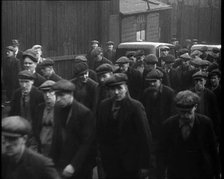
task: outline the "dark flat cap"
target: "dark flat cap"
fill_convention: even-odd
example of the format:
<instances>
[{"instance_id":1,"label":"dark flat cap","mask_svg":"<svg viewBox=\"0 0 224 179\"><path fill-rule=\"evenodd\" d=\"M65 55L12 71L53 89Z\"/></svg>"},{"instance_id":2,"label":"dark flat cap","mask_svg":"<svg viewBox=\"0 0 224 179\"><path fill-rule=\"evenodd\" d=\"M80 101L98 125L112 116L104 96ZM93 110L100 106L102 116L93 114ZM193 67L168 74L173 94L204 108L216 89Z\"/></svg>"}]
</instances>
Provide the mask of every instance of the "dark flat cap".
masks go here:
<instances>
[{"instance_id":1,"label":"dark flat cap","mask_svg":"<svg viewBox=\"0 0 224 179\"><path fill-rule=\"evenodd\" d=\"M202 79L202 78L206 79L208 77L207 73L200 71L197 72L192 75L192 77L194 80L198 79Z\"/></svg>"},{"instance_id":2,"label":"dark flat cap","mask_svg":"<svg viewBox=\"0 0 224 179\"><path fill-rule=\"evenodd\" d=\"M30 133L31 129L31 126L29 122L25 119L19 116L10 116L2 119L2 135L12 137L19 137Z\"/></svg>"},{"instance_id":3,"label":"dark flat cap","mask_svg":"<svg viewBox=\"0 0 224 179\"><path fill-rule=\"evenodd\" d=\"M190 56L193 56L191 57L196 56L201 56L202 54L202 52L198 50L193 50L195 51L191 52Z\"/></svg>"},{"instance_id":4,"label":"dark flat cap","mask_svg":"<svg viewBox=\"0 0 224 179\"><path fill-rule=\"evenodd\" d=\"M11 51L14 52L16 51L14 47L12 46L7 46L6 49Z\"/></svg>"},{"instance_id":5,"label":"dark flat cap","mask_svg":"<svg viewBox=\"0 0 224 179\"><path fill-rule=\"evenodd\" d=\"M39 86L39 89L43 91L48 91L52 89L52 86L57 82L50 80L48 80L46 81Z\"/></svg>"},{"instance_id":6,"label":"dark flat cap","mask_svg":"<svg viewBox=\"0 0 224 179\"><path fill-rule=\"evenodd\" d=\"M127 51L125 55L126 56L129 58L133 56L135 56L136 52L134 51Z\"/></svg>"},{"instance_id":7,"label":"dark flat cap","mask_svg":"<svg viewBox=\"0 0 224 179\"><path fill-rule=\"evenodd\" d=\"M188 55L190 54L187 53L185 53L181 55L180 58L186 61L193 59Z\"/></svg>"},{"instance_id":8,"label":"dark flat cap","mask_svg":"<svg viewBox=\"0 0 224 179\"><path fill-rule=\"evenodd\" d=\"M77 77L86 73L88 69L88 64L84 62L80 62L80 63L75 64L73 71L74 78L75 77Z\"/></svg>"},{"instance_id":9,"label":"dark flat cap","mask_svg":"<svg viewBox=\"0 0 224 179\"><path fill-rule=\"evenodd\" d=\"M180 49L179 49L178 53L180 57L182 54L189 53L189 50L186 48L182 48Z\"/></svg>"},{"instance_id":10,"label":"dark flat cap","mask_svg":"<svg viewBox=\"0 0 224 179\"><path fill-rule=\"evenodd\" d=\"M206 52L208 49L208 47L206 46L202 46L200 50L202 52Z\"/></svg>"},{"instance_id":11,"label":"dark flat cap","mask_svg":"<svg viewBox=\"0 0 224 179\"><path fill-rule=\"evenodd\" d=\"M158 57L157 59L156 55L152 54L147 55L144 59L144 61L145 63L154 64L158 63Z\"/></svg>"},{"instance_id":12,"label":"dark flat cap","mask_svg":"<svg viewBox=\"0 0 224 179\"><path fill-rule=\"evenodd\" d=\"M171 49L167 46L161 46L160 49L162 51L168 50Z\"/></svg>"},{"instance_id":13,"label":"dark flat cap","mask_svg":"<svg viewBox=\"0 0 224 179\"><path fill-rule=\"evenodd\" d=\"M95 40L93 40L92 39L91 44L99 44L99 41Z\"/></svg>"},{"instance_id":14,"label":"dark flat cap","mask_svg":"<svg viewBox=\"0 0 224 179\"><path fill-rule=\"evenodd\" d=\"M198 95L195 93L189 90L184 90L186 91L182 91L178 92L175 98L175 101L176 107L181 109L182 110L188 110L192 109L195 105L199 103L199 99L200 99Z\"/></svg>"},{"instance_id":15,"label":"dark flat cap","mask_svg":"<svg viewBox=\"0 0 224 179\"><path fill-rule=\"evenodd\" d=\"M54 90L56 92L71 92L75 90L75 85L71 82L67 80L63 79L62 79L58 81L54 84L53 83L52 90Z\"/></svg>"},{"instance_id":16,"label":"dark flat cap","mask_svg":"<svg viewBox=\"0 0 224 179\"><path fill-rule=\"evenodd\" d=\"M35 78L32 72L31 72L27 70L22 70L24 71L20 71L18 74L18 78L21 79L23 79L34 80Z\"/></svg>"},{"instance_id":17,"label":"dark flat cap","mask_svg":"<svg viewBox=\"0 0 224 179\"><path fill-rule=\"evenodd\" d=\"M12 39L12 45L15 46L19 46L20 45L18 40L16 39Z\"/></svg>"},{"instance_id":18,"label":"dark flat cap","mask_svg":"<svg viewBox=\"0 0 224 179\"><path fill-rule=\"evenodd\" d=\"M130 59L125 56L120 57L119 59L117 59L115 63L118 64L123 64L132 62Z\"/></svg>"},{"instance_id":19,"label":"dark flat cap","mask_svg":"<svg viewBox=\"0 0 224 179\"><path fill-rule=\"evenodd\" d=\"M113 41L109 41L105 44L110 45L114 45L114 42Z\"/></svg>"},{"instance_id":20,"label":"dark flat cap","mask_svg":"<svg viewBox=\"0 0 224 179\"><path fill-rule=\"evenodd\" d=\"M128 79L127 75L123 73L114 73L116 74L112 74L114 75L112 76L105 81L105 85L109 87L112 87L126 83Z\"/></svg>"},{"instance_id":21,"label":"dark flat cap","mask_svg":"<svg viewBox=\"0 0 224 179\"><path fill-rule=\"evenodd\" d=\"M46 58L41 64L40 62L40 67L54 66L52 65L54 65L54 61L52 59L48 58Z\"/></svg>"},{"instance_id":22,"label":"dark flat cap","mask_svg":"<svg viewBox=\"0 0 224 179\"><path fill-rule=\"evenodd\" d=\"M216 47L214 47L213 49L212 47L212 52L215 53L219 53L220 51L220 49Z\"/></svg>"},{"instance_id":23,"label":"dark flat cap","mask_svg":"<svg viewBox=\"0 0 224 179\"><path fill-rule=\"evenodd\" d=\"M218 75L216 76L221 77L221 71L219 69L215 69L210 72L209 73L208 77L209 75L209 77L214 76Z\"/></svg>"},{"instance_id":24,"label":"dark flat cap","mask_svg":"<svg viewBox=\"0 0 224 179\"><path fill-rule=\"evenodd\" d=\"M38 49L42 49L42 46L40 45L35 45L31 48L35 50Z\"/></svg>"},{"instance_id":25,"label":"dark flat cap","mask_svg":"<svg viewBox=\"0 0 224 179\"><path fill-rule=\"evenodd\" d=\"M79 55L75 57L75 61L76 63L83 62L87 62L87 58L86 57L82 55Z\"/></svg>"},{"instance_id":26,"label":"dark flat cap","mask_svg":"<svg viewBox=\"0 0 224 179\"><path fill-rule=\"evenodd\" d=\"M151 70L151 71L147 73L146 78L146 80L150 80L148 81L153 80L162 79L163 78L163 74L160 70L156 69L155 69Z\"/></svg>"},{"instance_id":27,"label":"dark flat cap","mask_svg":"<svg viewBox=\"0 0 224 179\"><path fill-rule=\"evenodd\" d=\"M191 39L185 39L185 42L191 42Z\"/></svg>"},{"instance_id":28,"label":"dark flat cap","mask_svg":"<svg viewBox=\"0 0 224 179\"><path fill-rule=\"evenodd\" d=\"M142 56L146 54L145 53L144 50L137 50L135 54L136 59L137 58Z\"/></svg>"},{"instance_id":29,"label":"dark flat cap","mask_svg":"<svg viewBox=\"0 0 224 179\"><path fill-rule=\"evenodd\" d=\"M198 39L192 39L193 42L198 42Z\"/></svg>"},{"instance_id":30,"label":"dark flat cap","mask_svg":"<svg viewBox=\"0 0 224 179\"><path fill-rule=\"evenodd\" d=\"M98 55L103 52L103 51L101 47L97 47L91 51L91 55L94 57Z\"/></svg>"},{"instance_id":31,"label":"dark flat cap","mask_svg":"<svg viewBox=\"0 0 224 179\"><path fill-rule=\"evenodd\" d=\"M161 59L167 64L174 63L175 61L175 57L173 55L169 54Z\"/></svg>"},{"instance_id":32,"label":"dark flat cap","mask_svg":"<svg viewBox=\"0 0 224 179\"><path fill-rule=\"evenodd\" d=\"M29 57L33 62L37 62L38 61L37 52L33 49L27 49L27 50L23 52L23 60L25 57Z\"/></svg>"},{"instance_id":33,"label":"dark flat cap","mask_svg":"<svg viewBox=\"0 0 224 179\"><path fill-rule=\"evenodd\" d=\"M103 64L97 67L96 70L97 75L105 74L106 73L113 72L113 66L109 64L105 63L106 64Z\"/></svg>"},{"instance_id":34,"label":"dark flat cap","mask_svg":"<svg viewBox=\"0 0 224 179\"><path fill-rule=\"evenodd\" d=\"M205 61L200 58L201 57L196 56L194 59L190 60L190 64L196 67L198 67L203 66L204 62Z\"/></svg>"}]
</instances>

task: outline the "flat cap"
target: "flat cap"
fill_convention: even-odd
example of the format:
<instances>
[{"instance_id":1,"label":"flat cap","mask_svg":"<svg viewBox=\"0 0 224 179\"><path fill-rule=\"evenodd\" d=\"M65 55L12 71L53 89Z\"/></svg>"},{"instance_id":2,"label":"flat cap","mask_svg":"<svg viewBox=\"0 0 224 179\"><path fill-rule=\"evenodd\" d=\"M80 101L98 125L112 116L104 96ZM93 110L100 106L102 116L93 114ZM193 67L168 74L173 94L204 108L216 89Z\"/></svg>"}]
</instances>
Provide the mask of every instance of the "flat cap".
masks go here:
<instances>
[{"instance_id":1,"label":"flat cap","mask_svg":"<svg viewBox=\"0 0 224 179\"><path fill-rule=\"evenodd\" d=\"M198 50L195 50L189 55L193 57L196 56L201 56L202 54L202 52Z\"/></svg>"},{"instance_id":2,"label":"flat cap","mask_svg":"<svg viewBox=\"0 0 224 179\"><path fill-rule=\"evenodd\" d=\"M163 57L162 58L163 61L168 64L176 62L175 61L175 57L173 55L169 54L167 56Z\"/></svg>"},{"instance_id":3,"label":"flat cap","mask_svg":"<svg viewBox=\"0 0 224 179\"><path fill-rule=\"evenodd\" d=\"M71 92L75 90L75 85L71 82L67 80L63 79L60 80L56 82L56 83L52 85L52 90L54 90L56 92Z\"/></svg>"},{"instance_id":4,"label":"flat cap","mask_svg":"<svg viewBox=\"0 0 224 179\"><path fill-rule=\"evenodd\" d=\"M137 58L142 56L146 54L145 53L144 50L137 50L135 54L136 59Z\"/></svg>"},{"instance_id":5,"label":"flat cap","mask_svg":"<svg viewBox=\"0 0 224 179\"><path fill-rule=\"evenodd\" d=\"M213 49L212 47L212 52L215 53L219 53L220 51L220 49L216 47L214 47Z\"/></svg>"},{"instance_id":6,"label":"flat cap","mask_svg":"<svg viewBox=\"0 0 224 179\"><path fill-rule=\"evenodd\" d=\"M173 42L178 40L176 39L178 38L175 37L171 38L172 43Z\"/></svg>"},{"instance_id":7,"label":"flat cap","mask_svg":"<svg viewBox=\"0 0 224 179\"><path fill-rule=\"evenodd\" d=\"M202 52L206 52L208 49L208 47L206 46L202 46L200 50Z\"/></svg>"},{"instance_id":8,"label":"flat cap","mask_svg":"<svg viewBox=\"0 0 224 179\"><path fill-rule=\"evenodd\" d=\"M126 83L128 79L127 75L123 73L116 73L114 74L109 78L105 81L105 85L109 87L112 87Z\"/></svg>"},{"instance_id":9,"label":"flat cap","mask_svg":"<svg viewBox=\"0 0 224 179\"><path fill-rule=\"evenodd\" d=\"M163 74L160 70L156 69L155 69L151 70L151 71L147 73L146 78L146 80L155 80L163 78Z\"/></svg>"},{"instance_id":10,"label":"flat cap","mask_svg":"<svg viewBox=\"0 0 224 179\"><path fill-rule=\"evenodd\" d=\"M135 56L136 52L134 51L127 51L125 55L126 56L129 58L133 56Z\"/></svg>"},{"instance_id":11,"label":"flat cap","mask_svg":"<svg viewBox=\"0 0 224 179\"><path fill-rule=\"evenodd\" d=\"M99 44L99 41L95 40L93 40L92 39L91 44Z\"/></svg>"},{"instance_id":12,"label":"flat cap","mask_svg":"<svg viewBox=\"0 0 224 179\"><path fill-rule=\"evenodd\" d=\"M200 99L198 95L195 93L189 90L183 90L185 91L181 91L176 94L178 95L176 95L174 100L177 108L180 108L182 110L189 110L193 108L196 104L198 104Z\"/></svg>"},{"instance_id":13,"label":"flat cap","mask_svg":"<svg viewBox=\"0 0 224 179\"><path fill-rule=\"evenodd\" d=\"M10 116L2 119L2 135L12 137L19 137L30 133L31 129L31 126L29 122L25 119L19 116Z\"/></svg>"},{"instance_id":14,"label":"flat cap","mask_svg":"<svg viewBox=\"0 0 224 179\"><path fill-rule=\"evenodd\" d=\"M109 41L105 44L110 45L114 45L114 42L113 41Z\"/></svg>"},{"instance_id":15,"label":"flat cap","mask_svg":"<svg viewBox=\"0 0 224 179\"><path fill-rule=\"evenodd\" d=\"M181 55L180 58L186 61L193 59L188 55L190 54L187 53L185 53Z\"/></svg>"},{"instance_id":16,"label":"flat cap","mask_svg":"<svg viewBox=\"0 0 224 179\"><path fill-rule=\"evenodd\" d=\"M20 45L18 40L16 39L12 39L12 45L15 46L19 46Z\"/></svg>"},{"instance_id":17,"label":"flat cap","mask_svg":"<svg viewBox=\"0 0 224 179\"><path fill-rule=\"evenodd\" d=\"M189 50L186 48L182 48L178 50L178 51L179 56L183 55L181 54L189 53Z\"/></svg>"},{"instance_id":18,"label":"flat cap","mask_svg":"<svg viewBox=\"0 0 224 179\"><path fill-rule=\"evenodd\" d=\"M204 78L205 80L208 76L207 73L200 71L197 72L192 75L193 80L200 79Z\"/></svg>"},{"instance_id":19,"label":"flat cap","mask_svg":"<svg viewBox=\"0 0 224 179\"><path fill-rule=\"evenodd\" d=\"M198 42L198 39L192 39L193 42Z\"/></svg>"},{"instance_id":20,"label":"flat cap","mask_svg":"<svg viewBox=\"0 0 224 179\"><path fill-rule=\"evenodd\" d=\"M41 64L40 62L40 67L44 68L43 67L53 66L54 65L54 61L52 59L48 58L46 58Z\"/></svg>"},{"instance_id":21,"label":"flat cap","mask_svg":"<svg viewBox=\"0 0 224 179\"><path fill-rule=\"evenodd\" d=\"M101 47L97 47L91 51L91 55L94 57L98 55L103 52L103 51Z\"/></svg>"},{"instance_id":22,"label":"flat cap","mask_svg":"<svg viewBox=\"0 0 224 179\"><path fill-rule=\"evenodd\" d=\"M161 46L160 49L162 51L169 50L170 48L169 47L164 45L165 46Z\"/></svg>"},{"instance_id":23,"label":"flat cap","mask_svg":"<svg viewBox=\"0 0 224 179\"><path fill-rule=\"evenodd\" d=\"M96 68L96 71L97 75L105 74L106 73L113 72L113 70L114 70L112 65L105 63L101 65Z\"/></svg>"},{"instance_id":24,"label":"flat cap","mask_svg":"<svg viewBox=\"0 0 224 179\"><path fill-rule=\"evenodd\" d=\"M125 56L123 56L121 57L118 59L117 59L115 63L118 64L123 64L128 63L133 61L129 60L130 59Z\"/></svg>"},{"instance_id":25,"label":"flat cap","mask_svg":"<svg viewBox=\"0 0 224 179\"><path fill-rule=\"evenodd\" d=\"M79 55L75 57L75 62L78 63L83 62L87 62L87 58L83 55Z\"/></svg>"},{"instance_id":26,"label":"flat cap","mask_svg":"<svg viewBox=\"0 0 224 179\"><path fill-rule=\"evenodd\" d=\"M35 45L31 48L35 50L38 49L42 49L42 46L40 45Z\"/></svg>"},{"instance_id":27,"label":"flat cap","mask_svg":"<svg viewBox=\"0 0 224 179\"><path fill-rule=\"evenodd\" d=\"M34 80L35 78L32 72L31 72L27 70L22 70L24 71L20 71L18 74L18 78L21 79L23 79Z\"/></svg>"},{"instance_id":28,"label":"flat cap","mask_svg":"<svg viewBox=\"0 0 224 179\"><path fill-rule=\"evenodd\" d=\"M73 71L74 78L75 77L77 77L82 75L86 73L88 69L88 64L85 62L81 62L76 64L75 65Z\"/></svg>"},{"instance_id":29,"label":"flat cap","mask_svg":"<svg viewBox=\"0 0 224 179\"><path fill-rule=\"evenodd\" d=\"M50 80L48 80L46 81L39 86L39 89L43 91L48 91L52 89L52 86L57 82Z\"/></svg>"},{"instance_id":30,"label":"flat cap","mask_svg":"<svg viewBox=\"0 0 224 179\"><path fill-rule=\"evenodd\" d=\"M206 66L210 65L209 64L209 61L205 60L202 60L200 57L196 56L195 58L190 61L190 64L197 67Z\"/></svg>"},{"instance_id":31,"label":"flat cap","mask_svg":"<svg viewBox=\"0 0 224 179\"><path fill-rule=\"evenodd\" d=\"M157 59L156 55L152 54L147 55L144 59L144 61L145 63L154 64L158 63L158 57Z\"/></svg>"},{"instance_id":32,"label":"flat cap","mask_svg":"<svg viewBox=\"0 0 224 179\"><path fill-rule=\"evenodd\" d=\"M191 40L192 39L185 39L185 42L189 42L190 44Z\"/></svg>"},{"instance_id":33,"label":"flat cap","mask_svg":"<svg viewBox=\"0 0 224 179\"><path fill-rule=\"evenodd\" d=\"M14 52L16 51L14 47L12 46L7 46L6 49L11 51Z\"/></svg>"},{"instance_id":34,"label":"flat cap","mask_svg":"<svg viewBox=\"0 0 224 179\"><path fill-rule=\"evenodd\" d=\"M218 75L216 76L221 77L221 71L219 69L215 69L210 72L209 73L208 77L209 75L209 77L214 76Z\"/></svg>"},{"instance_id":35,"label":"flat cap","mask_svg":"<svg viewBox=\"0 0 224 179\"><path fill-rule=\"evenodd\" d=\"M23 52L23 58L28 57L34 62L37 62L38 61L37 52L33 49L27 49L27 50Z\"/></svg>"}]
</instances>

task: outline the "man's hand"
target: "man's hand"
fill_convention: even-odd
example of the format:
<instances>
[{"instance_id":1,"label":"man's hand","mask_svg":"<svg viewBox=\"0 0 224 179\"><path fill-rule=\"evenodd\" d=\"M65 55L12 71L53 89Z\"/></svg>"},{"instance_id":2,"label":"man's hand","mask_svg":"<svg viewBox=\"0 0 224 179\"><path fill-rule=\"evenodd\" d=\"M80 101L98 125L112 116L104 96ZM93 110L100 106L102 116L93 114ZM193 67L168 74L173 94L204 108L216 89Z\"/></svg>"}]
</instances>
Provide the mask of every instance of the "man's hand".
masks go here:
<instances>
[{"instance_id":1,"label":"man's hand","mask_svg":"<svg viewBox=\"0 0 224 179\"><path fill-rule=\"evenodd\" d=\"M74 167L70 164L66 166L63 171L63 176L67 177L71 177L73 175L75 171Z\"/></svg>"}]
</instances>

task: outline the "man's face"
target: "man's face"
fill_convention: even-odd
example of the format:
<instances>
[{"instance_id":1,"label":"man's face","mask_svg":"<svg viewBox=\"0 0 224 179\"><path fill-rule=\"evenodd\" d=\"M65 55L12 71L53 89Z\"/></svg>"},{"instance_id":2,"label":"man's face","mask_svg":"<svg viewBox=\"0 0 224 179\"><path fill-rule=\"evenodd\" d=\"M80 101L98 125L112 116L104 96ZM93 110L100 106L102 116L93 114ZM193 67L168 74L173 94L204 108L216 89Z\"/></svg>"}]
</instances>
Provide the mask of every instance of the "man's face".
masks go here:
<instances>
[{"instance_id":1,"label":"man's face","mask_svg":"<svg viewBox=\"0 0 224 179\"><path fill-rule=\"evenodd\" d=\"M113 50L113 45L112 44L107 46L108 48L108 50Z\"/></svg>"},{"instance_id":2,"label":"man's face","mask_svg":"<svg viewBox=\"0 0 224 179\"><path fill-rule=\"evenodd\" d=\"M195 114L196 107L194 105L194 107L188 110L184 109L184 110L178 108L177 111L179 115L179 117L183 120L187 122L189 122L194 118Z\"/></svg>"},{"instance_id":3,"label":"man's face","mask_svg":"<svg viewBox=\"0 0 224 179\"><path fill-rule=\"evenodd\" d=\"M48 105L54 105L56 101L56 96L54 91L46 90L48 91L43 91L45 103Z\"/></svg>"},{"instance_id":4,"label":"man's face","mask_svg":"<svg viewBox=\"0 0 224 179\"><path fill-rule=\"evenodd\" d=\"M98 78L100 83L102 84L106 81L105 80L109 79L112 75L112 73L111 72L107 72L109 73L105 73L100 75L99 76Z\"/></svg>"},{"instance_id":5,"label":"man's face","mask_svg":"<svg viewBox=\"0 0 224 179\"><path fill-rule=\"evenodd\" d=\"M42 73L44 77L50 77L52 73L52 68L50 67L43 67L41 70Z\"/></svg>"},{"instance_id":6,"label":"man's face","mask_svg":"<svg viewBox=\"0 0 224 179\"><path fill-rule=\"evenodd\" d=\"M30 59L29 57L25 57L24 62L24 69L32 72L35 71L37 64Z\"/></svg>"},{"instance_id":7,"label":"man's face","mask_svg":"<svg viewBox=\"0 0 224 179\"><path fill-rule=\"evenodd\" d=\"M43 53L41 48L36 48L35 50L37 53L38 58L40 58L42 54Z\"/></svg>"},{"instance_id":8,"label":"man's face","mask_svg":"<svg viewBox=\"0 0 224 179\"><path fill-rule=\"evenodd\" d=\"M61 107L65 107L71 104L72 104L73 100L73 95L71 91L71 93L65 92L56 92L56 105L57 105Z\"/></svg>"},{"instance_id":9,"label":"man's face","mask_svg":"<svg viewBox=\"0 0 224 179\"><path fill-rule=\"evenodd\" d=\"M19 83L22 90L22 93L29 93L30 92L34 82L33 80L25 79L19 79Z\"/></svg>"},{"instance_id":10,"label":"man's face","mask_svg":"<svg viewBox=\"0 0 224 179\"><path fill-rule=\"evenodd\" d=\"M98 47L98 44L97 43L93 43L91 46L93 50L94 49Z\"/></svg>"},{"instance_id":11,"label":"man's face","mask_svg":"<svg viewBox=\"0 0 224 179\"><path fill-rule=\"evenodd\" d=\"M153 90L154 89L158 91L161 84L161 80L157 79L152 79L154 80L150 80L149 83L149 88L150 86Z\"/></svg>"},{"instance_id":12,"label":"man's face","mask_svg":"<svg viewBox=\"0 0 224 179\"><path fill-rule=\"evenodd\" d=\"M148 71L150 71L157 68L155 67L158 65L146 62L144 64L144 68Z\"/></svg>"},{"instance_id":13,"label":"man's face","mask_svg":"<svg viewBox=\"0 0 224 179\"><path fill-rule=\"evenodd\" d=\"M110 91L111 91L112 95L116 101L120 101L124 99L126 96L128 89L127 90L127 86L126 84L123 84L119 85L112 87Z\"/></svg>"},{"instance_id":14,"label":"man's face","mask_svg":"<svg viewBox=\"0 0 224 179\"><path fill-rule=\"evenodd\" d=\"M168 55L169 54L169 50L168 49L164 49L162 50L161 51L161 56L163 56L163 57Z\"/></svg>"},{"instance_id":15,"label":"man's face","mask_svg":"<svg viewBox=\"0 0 224 179\"><path fill-rule=\"evenodd\" d=\"M24 136L16 137L6 136L2 134L2 154L3 154L9 157L15 157L21 155L21 153L25 145L26 141L26 137Z\"/></svg>"},{"instance_id":16,"label":"man's face","mask_svg":"<svg viewBox=\"0 0 224 179\"><path fill-rule=\"evenodd\" d=\"M11 57L15 55L14 54L13 51L9 50L7 50L6 53L7 57Z\"/></svg>"},{"instance_id":17,"label":"man's face","mask_svg":"<svg viewBox=\"0 0 224 179\"><path fill-rule=\"evenodd\" d=\"M206 81L204 78L199 78L201 79L196 79L194 80L195 90L198 91L203 91L205 87Z\"/></svg>"},{"instance_id":18,"label":"man's face","mask_svg":"<svg viewBox=\"0 0 224 179\"><path fill-rule=\"evenodd\" d=\"M103 57L103 53L101 52L100 54L96 56L96 60L99 61L101 61Z\"/></svg>"},{"instance_id":19,"label":"man's face","mask_svg":"<svg viewBox=\"0 0 224 179\"><path fill-rule=\"evenodd\" d=\"M212 76L210 78L210 82L212 87L217 87L219 85L220 79L217 75Z\"/></svg>"},{"instance_id":20,"label":"man's face","mask_svg":"<svg viewBox=\"0 0 224 179\"><path fill-rule=\"evenodd\" d=\"M120 71L123 73L127 71L128 71L129 65L129 63L125 63L123 64L119 64Z\"/></svg>"}]
</instances>

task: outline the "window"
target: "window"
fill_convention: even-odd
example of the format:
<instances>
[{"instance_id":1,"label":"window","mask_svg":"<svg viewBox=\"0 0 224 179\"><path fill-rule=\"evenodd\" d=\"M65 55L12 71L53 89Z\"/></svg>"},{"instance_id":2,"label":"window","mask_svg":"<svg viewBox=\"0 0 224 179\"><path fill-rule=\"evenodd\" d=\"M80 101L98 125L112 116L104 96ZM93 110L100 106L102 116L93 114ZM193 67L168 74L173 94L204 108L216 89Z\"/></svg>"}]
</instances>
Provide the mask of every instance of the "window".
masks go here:
<instances>
[{"instance_id":1,"label":"window","mask_svg":"<svg viewBox=\"0 0 224 179\"><path fill-rule=\"evenodd\" d=\"M136 21L137 23L136 32L137 30L136 35L136 40L139 41L144 41L145 39L145 35L146 37L145 33L146 25L145 16L143 15L138 15Z\"/></svg>"}]
</instances>

